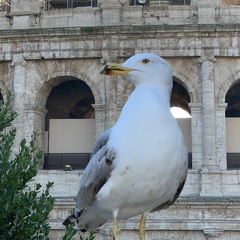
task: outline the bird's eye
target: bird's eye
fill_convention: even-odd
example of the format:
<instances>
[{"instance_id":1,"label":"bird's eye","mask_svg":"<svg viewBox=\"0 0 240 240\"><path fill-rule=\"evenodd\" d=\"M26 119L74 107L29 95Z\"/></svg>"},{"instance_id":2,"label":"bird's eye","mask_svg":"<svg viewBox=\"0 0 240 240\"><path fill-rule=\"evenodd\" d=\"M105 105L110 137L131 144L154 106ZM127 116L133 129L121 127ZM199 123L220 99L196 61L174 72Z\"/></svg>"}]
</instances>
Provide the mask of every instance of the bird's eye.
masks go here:
<instances>
[{"instance_id":1,"label":"bird's eye","mask_svg":"<svg viewBox=\"0 0 240 240\"><path fill-rule=\"evenodd\" d=\"M151 61L148 59L143 59L142 62L143 64L147 64Z\"/></svg>"}]
</instances>

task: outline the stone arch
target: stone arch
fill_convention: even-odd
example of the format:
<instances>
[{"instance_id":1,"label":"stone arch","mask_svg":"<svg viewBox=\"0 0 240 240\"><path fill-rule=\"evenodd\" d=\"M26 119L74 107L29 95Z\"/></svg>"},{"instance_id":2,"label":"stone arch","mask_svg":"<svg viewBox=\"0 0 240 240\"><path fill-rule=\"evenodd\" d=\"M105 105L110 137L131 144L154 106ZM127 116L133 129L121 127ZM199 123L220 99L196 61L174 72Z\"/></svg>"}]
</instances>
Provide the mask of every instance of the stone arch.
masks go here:
<instances>
[{"instance_id":1,"label":"stone arch","mask_svg":"<svg viewBox=\"0 0 240 240\"><path fill-rule=\"evenodd\" d=\"M35 121L35 126L40 134L39 138L38 147L44 150L45 146L45 119L47 111L46 108L46 103L49 95L54 87L70 79L80 80L85 83L91 90L94 98L95 104L93 105L102 105L104 102L104 92L101 92L98 86L91 77L89 73L89 75L80 71L73 70L69 68L65 67L59 68L53 71L50 71L51 66L48 66L45 73L40 72L38 82L35 86L35 93L36 91L35 97L33 101L34 102L33 111L36 116L37 121ZM39 167L42 168L44 163L43 158ZM99 121L102 121L102 117ZM98 123L96 120L96 126Z\"/></svg>"},{"instance_id":2,"label":"stone arch","mask_svg":"<svg viewBox=\"0 0 240 240\"><path fill-rule=\"evenodd\" d=\"M184 87L190 97L190 102L198 102L200 101L199 92L196 86L193 85L193 81L191 81L191 79L184 74L178 71L174 71L173 73L173 77L177 80L178 83Z\"/></svg>"},{"instance_id":3,"label":"stone arch","mask_svg":"<svg viewBox=\"0 0 240 240\"><path fill-rule=\"evenodd\" d=\"M173 87L171 95L171 99L170 100L171 106L179 107L183 109L189 113L191 112L190 108L188 104L189 103L191 102L191 98L188 90L185 84L180 79L175 76L173 76Z\"/></svg>"},{"instance_id":4,"label":"stone arch","mask_svg":"<svg viewBox=\"0 0 240 240\"><path fill-rule=\"evenodd\" d=\"M47 98L46 105L47 113L45 119L45 130L49 129L48 128L50 118L51 119L86 119L95 117L95 113L93 105L95 101L93 94L90 88L84 81L68 76L58 77L60 83L55 86L50 93Z\"/></svg>"},{"instance_id":5,"label":"stone arch","mask_svg":"<svg viewBox=\"0 0 240 240\"><path fill-rule=\"evenodd\" d=\"M45 155L43 169L63 169L66 163L72 165L74 169L81 168L85 168L87 163L89 160L91 152L89 149L93 147L93 139L95 139L95 111L92 105L95 102L93 94L89 86L83 81L71 76L60 76L50 82L55 85L48 96L46 105L47 112L45 118L45 133L48 140L45 141Z\"/></svg>"},{"instance_id":6,"label":"stone arch","mask_svg":"<svg viewBox=\"0 0 240 240\"><path fill-rule=\"evenodd\" d=\"M217 95L217 102L225 102L225 97L227 93L232 86L236 84L240 81L240 69L238 70L234 73L229 76L224 82L223 80L223 84L220 86L219 91Z\"/></svg>"},{"instance_id":7,"label":"stone arch","mask_svg":"<svg viewBox=\"0 0 240 240\"><path fill-rule=\"evenodd\" d=\"M38 92L37 95L35 104L41 108L45 108L46 100L52 89L52 88L65 81L67 81L67 77L72 78L78 79L86 83L90 88L93 94L95 100L95 104L102 104L103 102L103 98L99 89L96 84L89 76L85 74L80 72L68 71L56 71L58 72L54 72L54 74L50 73L46 73L44 77L44 83L37 92Z\"/></svg>"},{"instance_id":8,"label":"stone arch","mask_svg":"<svg viewBox=\"0 0 240 240\"><path fill-rule=\"evenodd\" d=\"M173 76L179 79L179 83L185 88L189 95L191 100L190 103L197 103L201 102L201 91L199 81L199 72L198 74L199 69L199 65L198 61L196 57L182 57L180 58L169 58L167 59L170 64L171 64L173 72Z\"/></svg>"}]
</instances>

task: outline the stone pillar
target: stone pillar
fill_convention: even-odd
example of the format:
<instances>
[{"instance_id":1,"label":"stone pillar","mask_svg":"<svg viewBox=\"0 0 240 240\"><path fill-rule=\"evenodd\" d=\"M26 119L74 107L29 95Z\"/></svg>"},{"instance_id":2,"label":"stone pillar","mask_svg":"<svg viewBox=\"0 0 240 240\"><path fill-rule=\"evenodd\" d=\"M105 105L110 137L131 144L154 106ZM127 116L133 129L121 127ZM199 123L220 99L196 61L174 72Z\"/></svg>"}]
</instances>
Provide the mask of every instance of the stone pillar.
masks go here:
<instances>
[{"instance_id":1,"label":"stone pillar","mask_svg":"<svg viewBox=\"0 0 240 240\"><path fill-rule=\"evenodd\" d=\"M120 81L122 80L120 76L106 76L105 79L105 94L106 100L105 98L106 104L106 127L107 129L113 126L115 123L117 119L117 87L118 81Z\"/></svg>"},{"instance_id":2,"label":"stone pillar","mask_svg":"<svg viewBox=\"0 0 240 240\"><path fill-rule=\"evenodd\" d=\"M26 123L27 121L26 129L26 133L25 133L28 138L30 138L34 131L39 135L36 140L36 145L37 149L44 151L44 153L48 152L47 149L47 139L45 139L45 119L47 111L45 108L42 108L35 105L28 105L25 107ZM42 169L44 164L44 155L43 157L39 162L39 169Z\"/></svg>"},{"instance_id":3,"label":"stone pillar","mask_svg":"<svg viewBox=\"0 0 240 240\"><path fill-rule=\"evenodd\" d=\"M25 105L25 81L26 75L25 70L26 62L23 57L23 56L20 52L19 54L15 54L13 57L12 63L13 71L13 94L14 98L13 105L14 111L16 111L18 115L16 119L15 119L13 123L14 127L16 127L17 131L15 142L16 144L13 151L15 152L16 151L17 153L19 145L22 139L25 138L25 127L27 123L26 122L24 111Z\"/></svg>"},{"instance_id":4,"label":"stone pillar","mask_svg":"<svg viewBox=\"0 0 240 240\"><path fill-rule=\"evenodd\" d=\"M226 144L226 122L225 113L227 105L227 103L217 103L216 106L216 154L218 165L220 170L227 170L227 160L226 153L227 155Z\"/></svg>"},{"instance_id":5,"label":"stone pillar","mask_svg":"<svg viewBox=\"0 0 240 240\"><path fill-rule=\"evenodd\" d=\"M121 77L117 76L110 76L102 75L102 81L104 81L104 86L105 98L104 102L105 102L104 108L105 114L104 118L105 122L104 129L105 130L111 127L115 124L116 121L118 116L117 109L117 87L118 81L121 81ZM110 57L108 50L104 50L102 51L103 57L101 60L101 64L105 64L109 62L117 62L117 54L116 56L114 52Z\"/></svg>"},{"instance_id":6,"label":"stone pillar","mask_svg":"<svg viewBox=\"0 0 240 240\"><path fill-rule=\"evenodd\" d=\"M218 240L221 235L222 235L223 231L222 229L214 228L206 228L208 229L203 229L204 234L206 238L206 240Z\"/></svg>"},{"instance_id":7,"label":"stone pillar","mask_svg":"<svg viewBox=\"0 0 240 240\"><path fill-rule=\"evenodd\" d=\"M215 102L215 92L214 88L215 74L215 64L216 60L211 54L207 54L199 59L199 63L201 64L200 71L201 84L202 102L202 148L203 162L201 175L202 179L202 188L200 194L202 196L222 196L221 187L221 172L218 165L216 155L216 125Z\"/></svg>"},{"instance_id":8,"label":"stone pillar","mask_svg":"<svg viewBox=\"0 0 240 240\"><path fill-rule=\"evenodd\" d=\"M189 103L189 107L191 108L191 128L192 148L192 169L195 170L200 170L202 166L203 162L202 149L202 118L201 120L202 112L202 107L201 103Z\"/></svg>"},{"instance_id":9,"label":"stone pillar","mask_svg":"<svg viewBox=\"0 0 240 240\"><path fill-rule=\"evenodd\" d=\"M106 129L106 109L105 104L93 104L92 106L94 107L95 111L95 138L97 139L101 133L105 131Z\"/></svg>"},{"instance_id":10,"label":"stone pillar","mask_svg":"<svg viewBox=\"0 0 240 240\"><path fill-rule=\"evenodd\" d=\"M215 58L211 56L211 57L204 56L199 59L199 63L201 64L200 71L201 84L202 102L202 133L203 155L203 167L212 170L217 170L219 169L217 165L216 156L216 140L215 135L216 137L215 122L215 92L214 88L215 74L214 75L215 69Z\"/></svg>"}]
</instances>

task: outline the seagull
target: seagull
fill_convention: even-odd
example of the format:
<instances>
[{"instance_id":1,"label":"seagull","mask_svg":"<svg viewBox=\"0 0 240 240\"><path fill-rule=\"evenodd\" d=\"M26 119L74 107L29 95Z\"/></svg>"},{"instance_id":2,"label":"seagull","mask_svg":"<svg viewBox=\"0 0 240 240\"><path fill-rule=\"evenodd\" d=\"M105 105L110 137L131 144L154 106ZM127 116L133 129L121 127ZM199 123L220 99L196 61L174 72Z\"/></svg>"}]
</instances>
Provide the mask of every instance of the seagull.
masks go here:
<instances>
[{"instance_id":1,"label":"seagull","mask_svg":"<svg viewBox=\"0 0 240 240\"><path fill-rule=\"evenodd\" d=\"M144 240L146 231L146 218L148 214L168 207L175 202L182 190L186 180L188 165L188 156L181 131L170 111L170 99L173 81L171 67L163 58L151 53L140 53L131 57L122 64L107 64L101 69L101 74L110 75L123 75L134 84L135 88L125 104L115 125L101 134L95 144L91 158L81 177L79 190L77 195L75 212L64 221L64 225L74 222L77 228L83 231L100 228L107 220L113 220L112 232L115 240L120 240L120 229L118 225L118 220L124 220L141 214L139 226L139 234L140 240Z\"/></svg>"}]
</instances>

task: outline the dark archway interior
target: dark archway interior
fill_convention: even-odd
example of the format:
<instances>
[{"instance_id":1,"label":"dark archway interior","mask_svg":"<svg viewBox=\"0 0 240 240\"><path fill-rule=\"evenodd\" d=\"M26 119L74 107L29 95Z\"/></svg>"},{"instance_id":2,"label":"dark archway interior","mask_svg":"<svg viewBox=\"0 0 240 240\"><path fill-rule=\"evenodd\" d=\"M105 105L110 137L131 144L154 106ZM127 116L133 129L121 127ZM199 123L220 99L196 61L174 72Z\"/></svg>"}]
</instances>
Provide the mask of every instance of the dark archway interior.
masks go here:
<instances>
[{"instance_id":1,"label":"dark archway interior","mask_svg":"<svg viewBox=\"0 0 240 240\"><path fill-rule=\"evenodd\" d=\"M228 105L225 113L226 115L226 117L240 117L240 82L237 83L231 87L227 93L225 98L225 102L229 104Z\"/></svg>"},{"instance_id":2,"label":"dark archway interior","mask_svg":"<svg viewBox=\"0 0 240 240\"><path fill-rule=\"evenodd\" d=\"M49 119L91 119L95 118L95 114L94 109L92 106L95 102L93 94L89 86L84 82L68 76L66 77L60 77L54 80L59 80L60 84L54 87L53 88L48 97L46 104L46 108L48 111L46 115L45 122L45 130L49 132ZM73 169L81 169L85 168L90 158L90 153L50 153L45 153L44 165L43 169L65 169L66 164L70 164Z\"/></svg>"},{"instance_id":3,"label":"dark archway interior","mask_svg":"<svg viewBox=\"0 0 240 240\"><path fill-rule=\"evenodd\" d=\"M190 103L190 99L191 100L189 95L185 88L180 84L177 82L179 82L178 78L174 77L173 80L173 86L170 103L171 107L179 107L186 111L190 114L191 114L190 107L189 109L188 103Z\"/></svg>"},{"instance_id":4,"label":"dark archway interior","mask_svg":"<svg viewBox=\"0 0 240 240\"><path fill-rule=\"evenodd\" d=\"M228 105L227 108L225 112L225 116L228 118L240 118L240 80L239 80L230 88L225 97L225 102L229 104ZM236 169L240 169L240 154L238 153L227 152L227 169L230 170Z\"/></svg>"},{"instance_id":5,"label":"dark archway interior","mask_svg":"<svg viewBox=\"0 0 240 240\"><path fill-rule=\"evenodd\" d=\"M174 77L173 80L173 87L170 102L170 106L173 107L177 107L181 108L191 114L191 112L188 103L190 103L191 100L189 95L186 89L179 83L180 81L178 78ZM187 155L189 155L189 160L188 165L189 169L192 169L192 154L191 152Z\"/></svg>"},{"instance_id":6,"label":"dark archway interior","mask_svg":"<svg viewBox=\"0 0 240 240\"><path fill-rule=\"evenodd\" d=\"M94 97L92 92L88 85L84 82L80 80L69 80L60 84L53 88L47 100L46 104L46 108L48 111L46 115L45 130L49 130L49 119L67 119L72 118L79 119L94 118L95 116L94 109L91 104L94 104Z\"/></svg>"}]
</instances>

